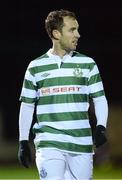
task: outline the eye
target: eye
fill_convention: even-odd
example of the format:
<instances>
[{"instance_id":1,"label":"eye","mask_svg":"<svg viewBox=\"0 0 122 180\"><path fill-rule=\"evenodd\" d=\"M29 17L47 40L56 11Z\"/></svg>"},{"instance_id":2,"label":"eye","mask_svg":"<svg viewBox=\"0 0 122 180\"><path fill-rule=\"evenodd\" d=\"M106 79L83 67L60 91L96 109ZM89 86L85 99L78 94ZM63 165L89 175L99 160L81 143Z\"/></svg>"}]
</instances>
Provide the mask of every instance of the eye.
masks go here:
<instances>
[{"instance_id":1,"label":"eye","mask_svg":"<svg viewBox=\"0 0 122 180\"><path fill-rule=\"evenodd\" d=\"M74 32L76 29L77 28L72 28L71 27L70 32Z\"/></svg>"}]
</instances>

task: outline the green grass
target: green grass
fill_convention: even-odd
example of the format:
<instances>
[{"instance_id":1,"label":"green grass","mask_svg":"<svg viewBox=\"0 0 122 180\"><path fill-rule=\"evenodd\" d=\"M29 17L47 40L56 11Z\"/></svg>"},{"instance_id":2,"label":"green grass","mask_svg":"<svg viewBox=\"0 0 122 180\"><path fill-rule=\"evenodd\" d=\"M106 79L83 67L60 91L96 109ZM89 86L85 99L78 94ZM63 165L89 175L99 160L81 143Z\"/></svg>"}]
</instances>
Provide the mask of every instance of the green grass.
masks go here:
<instances>
[{"instance_id":1,"label":"green grass","mask_svg":"<svg viewBox=\"0 0 122 180\"><path fill-rule=\"evenodd\" d=\"M2 167L1 165L0 170L0 179L27 179L31 180L32 179L39 180L38 174L36 168L32 167L31 167L27 169L23 167L19 166L10 166L4 167L6 166ZM114 168L111 166L106 165L106 166L95 167L94 170L94 174L93 179L122 179L122 169Z\"/></svg>"},{"instance_id":2,"label":"green grass","mask_svg":"<svg viewBox=\"0 0 122 180\"><path fill-rule=\"evenodd\" d=\"M110 165L106 165L97 167L94 168L93 179L122 179L122 168L118 167L113 167Z\"/></svg>"},{"instance_id":3,"label":"green grass","mask_svg":"<svg viewBox=\"0 0 122 180\"><path fill-rule=\"evenodd\" d=\"M33 167L27 168L26 168L19 166L14 167L16 166L8 166L6 167L0 167L0 179L30 179L28 180L33 179L39 179L38 172L37 174L37 169Z\"/></svg>"}]
</instances>

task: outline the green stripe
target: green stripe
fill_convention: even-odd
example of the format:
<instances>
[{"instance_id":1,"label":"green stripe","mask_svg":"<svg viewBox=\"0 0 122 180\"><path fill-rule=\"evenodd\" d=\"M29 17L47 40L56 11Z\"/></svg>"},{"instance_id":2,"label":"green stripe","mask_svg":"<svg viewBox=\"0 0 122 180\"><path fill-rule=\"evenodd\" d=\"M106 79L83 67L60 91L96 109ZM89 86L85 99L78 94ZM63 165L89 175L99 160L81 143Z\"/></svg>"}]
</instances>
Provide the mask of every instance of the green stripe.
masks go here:
<instances>
[{"instance_id":1,"label":"green stripe","mask_svg":"<svg viewBox=\"0 0 122 180\"><path fill-rule=\"evenodd\" d=\"M91 131L91 129L90 128L78 129L74 129L70 130L72 129L67 130L63 129L59 130L61 129L57 129L52 127L46 126L44 126L39 129L33 129L33 132L36 133L42 133L47 132L53 134L62 134L69 135L75 137L79 137L92 136Z\"/></svg>"},{"instance_id":2,"label":"green stripe","mask_svg":"<svg viewBox=\"0 0 122 180\"><path fill-rule=\"evenodd\" d=\"M84 152L89 153L93 152L93 146L91 145L79 145L71 143L62 142L52 141L41 141L43 140L39 141L41 142L35 143L35 145L37 149L47 147L54 148L54 147L59 149L73 152Z\"/></svg>"},{"instance_id":3,"label":"green stripe","mask_svg":"<svg viewBox=\"0 0 122 180\"><path fill-rule=\"evenodd\" d=\"M37 115L37 118L39 122L43 121L45 122L49 122L62 121L66 121L77 120L88 119L88 112L69 112L71 113L67 112L63 112L65 113L55 113L45 114L41 114Z\"/></svg>"},{"instance_id":4,"label":"green stripe","mask_svg":"<svg viewBox=\"0 0 122 180\"><path fill-rule=\"evenodd\" d=\"M25 79L24 78L24 82L23 87L28 89L35 90L37 89L36 86L34 86L33 82L29 80Z\"/></svg>"},{"instance_id":5,"label":"green stripe","mask_svg":"<svg viewBox=\"0 0 122 180\"><path fill-rule=\"evenodd\" d=\"M105 94L104 90L94 93L92 93L89 95L93 98L99 97L105 95Z\"/></svg>"},{"instance_id":6,"label":"green stripe","mask_svg":"<svg viewBox=\"0 0 122 180\"><path fill-rule=\"evenodd\" d=\"M28 103L32 103L36 102L36 98L29 98L21 96L20 99L20 101Z\"/></svg>"},{"instance_id":7,"label":"green stripe","mask_svg":"<svg viewBox=\"0 0 122 180\"><path fill-rule=\"evenodd\" d=\"M33 74L39 73L42 72L51 70L58 69L58 65L56 64L49 64L47 65L43 65L30 68L29 71Z\"/></svg>"},{"instance_id":8,"label":"green stripe","mask_svg":"<svg viewBox=\"0 0 122 180\"><path fill-rule=\"evenodd\" d=\"M80 94L66 94L62 95L57 95L47 96L43 96L39 98L38 105L49 104L64 103L72 103L77 102L75 103L80 102L88 102L89 98L88 98L87 94L82 95Z\"/></svg>"},{"instance_id":9,"label":"green stripe","mask_svg":"<svg viewBox=\"0 0 122 180\"><path fill-rule=\"evenodd\" d=\"M74 68L87 69L91 69L94 65L94 63L63 63L62 66L62 68L73 68L76 69Z\"/></svg>"},{"instance_id":10,"label":"green stripe","mask_svg":"<svg viewBox=\"0 0 122 180\"><path fill-rule=\"evenodd\" d=\"M89 85L102 81L101 80L100 74L95 74L97 75L94 75L90 78L89 83Z\"/></svg>"},{"instance_id":11,"label":"green stripe","mask_svg":"<svg viewBox=\"0 0 122 180\"><path fill-rule=\"evenodd\" d=\"M58 77L54 78L51 78L40 81L37 83L39 88L44 87L58 86L58 85L62 86L60 85L83 85L87 84L88 78L84 77L80 78L74 77Z\"/></svg>"}]
</instances>

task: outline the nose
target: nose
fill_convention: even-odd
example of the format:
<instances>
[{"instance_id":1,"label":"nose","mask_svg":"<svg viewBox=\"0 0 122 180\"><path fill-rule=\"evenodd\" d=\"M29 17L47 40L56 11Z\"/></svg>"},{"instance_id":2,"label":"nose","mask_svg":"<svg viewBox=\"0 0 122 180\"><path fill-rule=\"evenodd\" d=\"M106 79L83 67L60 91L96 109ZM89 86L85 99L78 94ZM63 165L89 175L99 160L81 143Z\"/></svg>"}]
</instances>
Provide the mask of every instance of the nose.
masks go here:
<instances>
[{"instance_id":1,"label":"nose","mask_svg":"<svg viewBox=\"0 0 122 180\"><path fill-rule=\"evenodd\" d=\"M80 38L80 34L77 30L76 35L77 36L75 37Z\"/></svg>"}]
</instances>

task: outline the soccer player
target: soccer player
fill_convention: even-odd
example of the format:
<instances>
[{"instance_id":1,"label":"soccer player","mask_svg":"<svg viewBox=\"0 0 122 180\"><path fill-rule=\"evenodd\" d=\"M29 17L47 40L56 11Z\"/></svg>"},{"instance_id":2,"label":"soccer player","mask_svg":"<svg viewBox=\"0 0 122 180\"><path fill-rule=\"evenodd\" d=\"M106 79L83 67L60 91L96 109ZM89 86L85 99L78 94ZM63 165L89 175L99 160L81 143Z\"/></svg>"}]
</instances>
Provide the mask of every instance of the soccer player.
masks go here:
<instances>
[{"instance_id":1,"label":"soccer player","mask_svg":"<svg viewBox=\"0 0 122 180\"><path fill-rule=\"evenodd\" d=\"M93 59L75 51L80 37L79 30L78 32L79 26L75 13L67 10L57 10L49 13L45 21L45 26L48 34L52 41L52 48L48 50L45 54L30 62L25 74L22 90L20 98L21 102L19 118L19 153L18 151L19 160L23 166L28 167L30 162L29 134L33 119L34 109L36 109L36 113L37 121L33 127L33 131L35 134L34 142L36 150L36 163L41 180L74 180L91 179L93 172L93 156L94 152L93 145L94 143L97 148L104 144L107 140L105 133L106 129L108 113L108 106L103 85L97 65ZM91 127L89 123L89 118L88 111L91 99L93 101L97 122L94 139L92 137Z\"/></svg>"}]
</instances>

